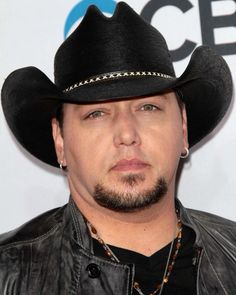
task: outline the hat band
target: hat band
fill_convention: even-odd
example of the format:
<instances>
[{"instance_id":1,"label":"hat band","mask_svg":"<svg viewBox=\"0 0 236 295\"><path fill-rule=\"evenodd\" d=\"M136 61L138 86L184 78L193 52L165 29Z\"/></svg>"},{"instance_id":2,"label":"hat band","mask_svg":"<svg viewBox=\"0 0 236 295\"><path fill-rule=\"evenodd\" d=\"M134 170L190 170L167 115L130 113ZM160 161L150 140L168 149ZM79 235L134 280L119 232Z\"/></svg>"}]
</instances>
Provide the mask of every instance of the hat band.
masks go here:
<instances>
[{"instance_id":1,"label":"hat band","mask_svg":"<svg viewBox=\"0 0 236 295\"><path fill-rule=\"evenodd\" d=\"M148 71L116 71L118 72L113 72L107 73L100 75L93 76L87 79L76 83L63 90L63 92L68 92L74 89L82 86L87 84L91 84L97 82L107 80L111 80L116 79L122 77L141 76L153 76L170 79L175 77L169 75L158 72Z\"/></svg>"}]
</instances>

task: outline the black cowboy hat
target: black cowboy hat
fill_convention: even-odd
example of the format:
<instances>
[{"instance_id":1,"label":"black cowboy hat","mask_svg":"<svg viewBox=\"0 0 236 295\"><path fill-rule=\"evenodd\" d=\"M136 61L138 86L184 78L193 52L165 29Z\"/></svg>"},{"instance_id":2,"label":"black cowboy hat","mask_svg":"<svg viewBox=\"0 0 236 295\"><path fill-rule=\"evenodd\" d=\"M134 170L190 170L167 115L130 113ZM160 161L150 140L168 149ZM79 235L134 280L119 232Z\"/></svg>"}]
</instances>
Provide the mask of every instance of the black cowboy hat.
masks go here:
<instances>
[{"instance_id":1,"label":"black cowboy hat","mask_svg":"<svg viewBox=\"0 0 236 295\"><path fill-rule=\"evenodd\" d=\"M169 51L164 38L156 29L146 22L125 3L119 2L112 18L105 17L95 6L90 6L85 16L78 27L63 43L59 48L55 57L55 84L51 82L45 74L35 67L29 67L16 70L7 77L2 89L2 104L4 113L10 128L17 139L29 152L41 160L53 166L58 166L51 131L51 120L60 104L67 103L85 104L94 102L146 96L170 90L177 90L182 93L182 99L186 106L188 121L189 143L190 147L197 143L215 127L227 111L232 97L232 81L229 69L223 58L206 46L200 46L193 53L186 69L180 77L176 79Z\"/></svg>"}]
</instances>

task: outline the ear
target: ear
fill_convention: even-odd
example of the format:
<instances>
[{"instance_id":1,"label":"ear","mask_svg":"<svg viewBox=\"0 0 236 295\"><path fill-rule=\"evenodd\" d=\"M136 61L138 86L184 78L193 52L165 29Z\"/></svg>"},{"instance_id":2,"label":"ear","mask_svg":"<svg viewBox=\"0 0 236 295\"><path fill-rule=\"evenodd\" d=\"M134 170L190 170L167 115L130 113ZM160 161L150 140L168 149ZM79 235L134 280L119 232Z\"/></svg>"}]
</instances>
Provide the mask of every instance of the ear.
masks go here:
<instances>
[{"instance_id":1,"label":"ear","mask_svg":"<svg viewBox=\"0 0 236 295\"><path fill-rule=\"evenodd\" d=\"M182 153L185 154L186 152L185 148L188 148L189 147L188 138L188 130L187 119L187 115L185 105L183 105L182 110L182 122L183 138L183 142Z\"/></svg>"},{"instance_id":2,"label":"ear","mask_svg":"<svg viewBox=\"0 0 236 295\"><path fill-rule=\"evenodd\" d=\"M66 166L66 163L64 149L64 141L61 127L60 127L59 123L56 118L53 118L51 122L52 130L52 134L54 142L55 150L57 155L58 163L62 165L62 166Z\"/></svg>"}]
</instances>

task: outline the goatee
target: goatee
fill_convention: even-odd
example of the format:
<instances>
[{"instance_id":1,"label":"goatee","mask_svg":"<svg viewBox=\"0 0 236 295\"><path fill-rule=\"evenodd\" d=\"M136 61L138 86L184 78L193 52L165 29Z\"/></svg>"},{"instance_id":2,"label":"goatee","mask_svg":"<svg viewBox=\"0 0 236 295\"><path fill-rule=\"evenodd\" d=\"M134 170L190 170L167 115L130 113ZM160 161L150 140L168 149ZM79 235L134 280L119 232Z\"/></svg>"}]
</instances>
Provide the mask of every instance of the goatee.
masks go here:
<instances>
[{"instance_id":1,"label":"goatee","mask_svg":"<svg viewBox=\"0 0 236 295\"><path fill-rule=\"evenodd\" d=\"M157 203L166 195L168 188L167 183L164 178L159 178L156 182L152 188L139 192L135 190L135 186L139 182L146 180L142 175L131 175L133 174L122 177L122 182L134 190L130 191L124 192L118 192L113 189L108 189L100 183L95 186L93 197L96 202L101 206L108 209L118 212L134 212L146 209L152 205Z\"/></svg>"}]
</instances>

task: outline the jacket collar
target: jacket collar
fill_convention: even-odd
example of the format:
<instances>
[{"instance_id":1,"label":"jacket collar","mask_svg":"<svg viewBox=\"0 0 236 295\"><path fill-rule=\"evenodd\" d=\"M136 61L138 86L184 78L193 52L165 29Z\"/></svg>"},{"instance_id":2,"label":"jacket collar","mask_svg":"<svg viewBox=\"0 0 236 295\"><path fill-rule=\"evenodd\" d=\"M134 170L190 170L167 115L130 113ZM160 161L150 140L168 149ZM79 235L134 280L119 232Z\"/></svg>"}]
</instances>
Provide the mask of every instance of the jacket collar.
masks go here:
<instances>
[{"instance_id":1,"label":"jacket collar","mask_svg":"<svg viewBox=\"0 0 236 295\"><path fill-rule=\"evenodd\" d=\"M78 207L76 205L71 196L70 198L67 209L68 212L66 214L68 219L72 219L72 225L73 237L75 241L79 246L85 250L88 250L93 253L93 246L92 239L90 235L84 218ZM186 226L189 227L195 232L196 238L195 242L196 246L200 247L201 245L200 234L198 228L195 223L189 211L189 209L186 209L178 199L175 200L176 204L176 208L178 208L180 215L181 222Z\"/></svg>"},{"instance_id":2,"label":"jacket collar","mask_svg":"<svg viewBox=\"0 0 236 295\"><path fill-rule=\"evenodd\" d=\"M198 247L201 247L202 245L200 237L200 233L198 228L191 215L191 213L190 209L186 209L179 200L180 199L175 198L176 208L178 208L180 215L180 219L183 225L184 225L191 228L195 233L196 237L195 241L195 245Z\"/></svg>"},{"instance_id":3,"label":"jacket collar","mask_svg":"<svg viewBox=\"0 0 236 295\"><path fill-rule=\"evenodd\" d=\"M90 235L88 230L87 225L83 216L79 209L73 200L71 196L67 207L66 218L72 225L72 236L75 241L82 249L86 250L90 250L90 252L93 252L93 246L92 239Z\"/></svg>"}]
</instances>

